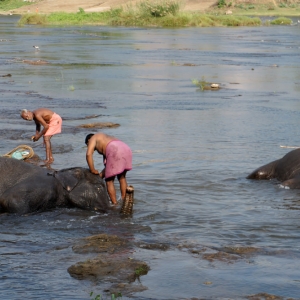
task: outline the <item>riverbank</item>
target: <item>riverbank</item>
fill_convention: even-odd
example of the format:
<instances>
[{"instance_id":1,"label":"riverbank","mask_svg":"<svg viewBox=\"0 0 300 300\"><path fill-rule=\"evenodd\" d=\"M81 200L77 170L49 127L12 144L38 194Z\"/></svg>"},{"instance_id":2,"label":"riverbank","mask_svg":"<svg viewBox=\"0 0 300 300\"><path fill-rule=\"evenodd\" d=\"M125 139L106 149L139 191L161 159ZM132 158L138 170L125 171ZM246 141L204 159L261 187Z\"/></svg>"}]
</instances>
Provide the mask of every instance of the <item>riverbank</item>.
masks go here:
<instances>
[{"instance_id":1,"label":"riverbank","mask_svg":"<svg viewBox=\"0 0 300 300\"><path fill-rule=\"evenodd\" d=\"M111 0L100 2L100 4L98 0L66 0L65 1L53 0L49 1L45 0L29 0L25 1L19 0L7 0L0 3L0 13L9 14L7 13L17 14L21 14L34 13L36 12L44 14L48 14L56 12L75 13L79 11L79 8L81 8L86 12L101 12L122 7L125 8L129 6L134 6L141 1L129 0ZM202 0L201 2L193 0L185 0L187 1L182 1L183 7L181 8L185 11L199 11L203 12L213 6L217 2L210 0Z\"/></svg>"},{"instance_id":2,"label":"riverbank","mask_svg":"<svg viewBox=\"0 0 300 300\"><path fill-rule=\"evenodd\" d=\"M251 2L247 1L242 1L236 0L232 1L218 0L219 1L205 0L198 1L192 0L188 0L184 1L175 1L181 3L181 12L189 12L207 14L245 16L300 16L300 6L298 2L294 0L281 1L269 0L263 0L259 1L253 0ZM111 0L100 2L97 0L67 0L63 1L55 0L3 0L0 5L0 14L19 14L21 15L31 13L49 14L58 12L71 13L79 12L80 7L87 13L98 12L102 12L121 8L125 9L129 7L134 7L142 1L122 0Z\"/></svg>"},{"instance_id":3,"label":"riverbank","mask_svg":"<svg viewBox=\"0 0 300 300\"><path fill-rule=\"evenodd\" d=\"M148 2L145 0L138 1L120 0L112 0L96 4L95 0L89 0L85 2L81 0L67 0L62 2L42 0L34 2L15 0L7 0L1 2L0 9L6 9L5 14L11 15L16 14L21 15L19 25L29 24L34 25L56 26L93 25L126 26L149 27L216 27L239 26L282 25L297 25L299 24L286 16L295 17L300 16L300 5L296 2L290 0L284 4L280 2L266 0L262 1L250 3L245 1L237 1L227 2L223 0L214 1L208 0L200 3L193 0L188 0L184 2L181 0L173 0L168 2L163 0ZM261 20L266 16L279 18L275 20Z\"/></svg>"}]
</instances>

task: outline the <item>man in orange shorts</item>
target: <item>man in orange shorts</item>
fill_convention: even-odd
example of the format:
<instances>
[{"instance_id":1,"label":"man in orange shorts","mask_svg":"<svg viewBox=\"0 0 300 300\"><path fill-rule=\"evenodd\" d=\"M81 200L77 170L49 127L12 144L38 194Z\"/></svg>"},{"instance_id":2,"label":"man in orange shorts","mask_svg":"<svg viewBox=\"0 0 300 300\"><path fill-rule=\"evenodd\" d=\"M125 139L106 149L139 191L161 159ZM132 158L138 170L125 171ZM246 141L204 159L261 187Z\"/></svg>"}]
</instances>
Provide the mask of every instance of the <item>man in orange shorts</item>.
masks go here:
<instances>
[{"instance_id":1,"label":"man in orange shorts","mask_svg":"<svg viewBox=\"0 0 300 300\"><path fill-rule=\"evenodd\" d=\"M41 136L43 136L44 142L46 149L46 159L44 163L51 164L54 160L52 153L51 143L50 140L53 135L61 133L62 122L62 118L57 114L49 109L45 108L39 108L33 111L30 111L26 109L23 109L20 114L23 119L29 121L34 121L36 125L36 134L31 138L34 142L39 140ZM41 125L43 126L43 130L41 130Z\"/></svg>"},{"instance_id":2,"label":"man in orange shorts","mask_svg":"<svg viewBox=\"0 0 300 300\"><path fill-rule=\"evenodd\" d=\"M96 134L90 134L86 136L85 142L87 146L86 159L91 173L95 174L99 174L101 178L105 178L106 183L107 191L113 204L117 204L116 191L114 185L114 180L116 175L120 185L121 197L123 201L125 199L127 184L126 175L127 171L132 170L132 152L128 145L127 145L113 136L110 136L103 133L98 133ZM96 149L99 154L103 155L103 160L105 167L101 172L95 169L94 164L93 158L93 154Z\"/></svg>"}]
</instances>

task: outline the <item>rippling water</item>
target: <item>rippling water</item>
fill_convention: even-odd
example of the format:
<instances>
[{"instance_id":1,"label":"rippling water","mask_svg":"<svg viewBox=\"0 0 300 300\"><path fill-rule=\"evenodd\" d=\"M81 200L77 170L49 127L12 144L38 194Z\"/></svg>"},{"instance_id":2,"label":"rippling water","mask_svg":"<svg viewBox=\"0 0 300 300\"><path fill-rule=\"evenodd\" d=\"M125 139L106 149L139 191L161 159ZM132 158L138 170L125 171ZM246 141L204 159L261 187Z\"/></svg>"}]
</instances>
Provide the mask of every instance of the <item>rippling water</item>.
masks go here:
<instances>
[{"instance_id":1,"label":"rippling water","mask_svg":"<svg viewBox=\"0 0 300 300\"><path fill-rule=\"evenodd\" d=\"M246 176L258 166L281 157L290 150L279 145L299 146L300 106L299 102L300 82L300 35L299 26L244 28L218 28L152 29L96 27L46 28L34 26L16 27L17 17L11 16L0 19L0 54L1 76L11 73L12 77L0 77L0 134L1 138L0 153L4 154L20 144L32 145L37 154L44 158L43 142L31 143L30 136L35 132L34 124L21 119L18 114L22 108L48 107L63 116L63 133L52 140L55 161L52 167L58 169L76 166L86 166L84 142L85 135L96 130L80 129L79 125L96 122L117 122L121 127L101 130L123 140L131 146L134 156L133 170L128 173L128 183L135 187L134 215L132 219L121 219L113 213L102 215L74 209L61 209L29 216L0 215L0 299L90 299L90 291L102 293L107 283L95 284L74 279L66 272L69 266L83 259L82 255L72 253L72 246L79 238L99 233L126 235L134 240L162 242L170 245L170 250L163 252L136 248L134 256L147 262L152 270L140 282L149 289L133 295L137 299L190 299L194 297L204 299L245 299L249 295L264 293L299 299L300 282L299 259L299 216L300 200L298 191L281 189L275 182L260 182L245 180ZM252 247L258 250L236 261L208 260L197 249L221 250ZM222 88L218 91L202 91L192 84L193 79L219 83ZM47 65L30 65L26 61L44 60ZM102 158L95 153L97 168L102 168ZM39 45L40 51L34 50L33 45Z\"/></svg>"}]
</instances>

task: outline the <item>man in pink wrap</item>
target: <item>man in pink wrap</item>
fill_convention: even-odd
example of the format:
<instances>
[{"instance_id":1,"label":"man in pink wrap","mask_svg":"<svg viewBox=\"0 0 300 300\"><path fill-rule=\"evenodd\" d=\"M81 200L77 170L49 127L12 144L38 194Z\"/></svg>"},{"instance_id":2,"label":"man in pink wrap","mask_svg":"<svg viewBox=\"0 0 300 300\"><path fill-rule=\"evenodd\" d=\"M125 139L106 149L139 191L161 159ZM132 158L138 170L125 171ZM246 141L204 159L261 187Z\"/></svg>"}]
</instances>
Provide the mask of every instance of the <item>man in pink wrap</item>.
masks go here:
<instances>
[{"instance_id":1,"label":"man in pink wrap","mask_svg":"<svg viewBox=\"0 0 300 300\"><path fill-rule=\"evenodd\" d=\"M52 149L50 141L53 135L61 133L62 123L62 118L57 114L49 109L45 108L39 108L33 111L30 111L26 109L23 109L20 114L23 119L29 121L34 121L36 125L36 134L32 137L32 141L38 141L42 135L43 136L44 142L46 149L46 157L45 164L51 164L54 160L52 153ZM43 130L41 130L41 125L43 126Z\"/></svg>"},{"instance_id":2,"label":"man in pink wrap","mask_svg":"<svg viewBox=\"0 0 300 300\"><path fill-rule=\"evenodd\" d=\"M101 178L105 178L106 183L107 191L113 204L117 204L116 193L114 185L115 176L117 176L120 185L121 197L123 201L125 199L127 184L126 175L127 171L132 170L132 152L128 145L124 143L116 138L112 136L107 135L103 133L99 133L95 134L90 134L86 136L85 142L87 146L86 159L91 173L95 174L99 174ZM94 164L93 158L93 154L96 149L99 154L103 155L103 160L105 167L101 172L95 169Z\"/></svg>"}]
</instances>

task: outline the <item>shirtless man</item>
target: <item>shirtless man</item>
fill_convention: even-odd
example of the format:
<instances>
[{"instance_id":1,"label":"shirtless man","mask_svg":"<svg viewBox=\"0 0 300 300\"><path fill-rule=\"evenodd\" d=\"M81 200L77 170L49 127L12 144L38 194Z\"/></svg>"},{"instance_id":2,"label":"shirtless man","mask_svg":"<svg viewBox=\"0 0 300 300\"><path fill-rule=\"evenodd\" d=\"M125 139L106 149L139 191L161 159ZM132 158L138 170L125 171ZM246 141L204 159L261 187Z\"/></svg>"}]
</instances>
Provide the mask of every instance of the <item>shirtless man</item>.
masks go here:
<instances>
[{"instance_id":1,"label":"shirtless man","mask_svg":"<svg viewBox=\"0 0 300 300\"><path fill-rule=\"evenodd\" d=\"M25 120L30 121L34 121L36 125L36 134L32 137L32 141L38 141L42 135L43 136L44 142L46 149L46 158L45 163L49 164L53 162L54 160L52 153L51 143L50 140L52 136L56 134L61 133L62 121L61 117L57 114L49 109L45 108L39 108L31 112L30 110L24 109L21 111L20 116ZM43 126L43 130L41 132L41 125Z\"/></svg>"},{"instance_id":2,"label":"shirtless man","mask_svg":"<svg viewBox=\"0 0 300 300\"><path fill-rule=\"evenodd\" d=\"M116 193L114 185L115 176L117 176L120 185L121 197L123 201L125 199L127 184L126 176L126 172L132 169L132 152L128 145L124 143L116 138L112 136L107 135L103 133L98 133L96 134L90 134L86 136L85 142L87 146L86 158L90 171L94 174L99 174L101 178L105 178L107 191L113 204L117 204ZM93 154L96 149L99 154L103 155L103 160L105 168L100 172L94 168Z\"/></svg>"}]
</instances>

